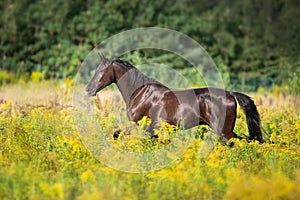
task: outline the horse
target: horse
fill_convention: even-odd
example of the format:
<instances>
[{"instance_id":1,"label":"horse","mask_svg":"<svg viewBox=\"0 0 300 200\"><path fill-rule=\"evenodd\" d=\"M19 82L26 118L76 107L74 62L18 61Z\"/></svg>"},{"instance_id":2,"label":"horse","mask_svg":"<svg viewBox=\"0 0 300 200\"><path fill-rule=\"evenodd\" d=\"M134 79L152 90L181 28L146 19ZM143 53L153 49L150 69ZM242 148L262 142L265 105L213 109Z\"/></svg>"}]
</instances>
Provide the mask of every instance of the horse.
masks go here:
<instances>
[{"instance_id":1,"label":"horse","mask_svg":"<svg viewBox=\"0 0 300 200\"><path fill-rule=\"evenodd\" d=\"M99 54L100 62L92 78L85 89L88 96L96 96L97 93L112 83L116 84L125 102L127 115L130 121L137 123L145 116L151 119L151 123L145 130L153 137L159 137L154 134L154 129L159 126L159 120L162 120L172 125L178 126L179 125L184 129L188 129L200 125L207 125L222 138L224 143L233 138L242 138L233 132L236 120L237 111L237 101L245 114L249 135L248 139L263 142L259 114L253 100L245 94L238 92L233 92L222 89L208 87L182 90L171 89L154 79L148 77L127 61L119 59L108 59L103 54ZM116 131L113 135L115 139L119 137L120 131Z\"/></svg>"}]
</instances>

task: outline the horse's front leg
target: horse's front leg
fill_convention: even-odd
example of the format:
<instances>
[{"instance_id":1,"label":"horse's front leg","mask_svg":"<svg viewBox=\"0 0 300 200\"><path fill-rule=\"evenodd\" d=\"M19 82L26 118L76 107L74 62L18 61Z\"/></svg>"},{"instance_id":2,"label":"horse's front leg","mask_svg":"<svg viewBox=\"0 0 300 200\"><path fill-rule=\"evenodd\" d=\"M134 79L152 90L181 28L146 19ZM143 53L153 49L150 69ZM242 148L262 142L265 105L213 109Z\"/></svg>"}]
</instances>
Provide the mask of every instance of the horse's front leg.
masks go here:
<instances>
[{"instance_id":1,"label":"horse's front leg","mask_svg":"<svg viewBox=\"0 0 300 200\"><path fill-rule=\"evenodd\" d=\"M159 136L154 134L154 130L157 126L158 123L154 121L151 121L151 123L146 129L146 130L149 134L151 138L159 138L157 137Z\"/></svg>"},{"instance_id":2,"label":"horse's front leg","mask_svg":"<svg viewBox=\"0 0 300 200\"><path fill-rule=\"evenodd\" d=\"M125 128L125 130L117 129L119 130L114 131L113 136L114 140L117 140L120 136L120 135L123 131L125 135L130 135L130 132L131 130L136 128L138 126L135 124L133 125L132 125L128 127Z\"/></svg>"},{"instance_id":3,"label":"horse's front leg","mask_svg":"<svg viewBox=\"0 0 300 200\"><path fill-rule=\"evenodd\" d=\"M154 134L154 129L159 128L159 120L164 110L162 106L154 106L149 109L149 116L147 112L135 118L136 117L128 117L135 122L135 125L126 128L126 130L127 132L134 128L138 125L139 120L140 120L145 116L149 117L151 120L151 121L150 125L144 127L144 130L146 130L151 138L159 138L157 137L159 136ZM119 137L122 131L120 130L116 130L113 135L114 139L120 138Z\"/></svg>"},{"instance_id":4,"label":"horse's front leg","mask_svg":"<svg viewBox=\"0 0 300 200\"><path fill-rule=\"evenodd\" d=\"M151 123L148 127L147 125L144 130L150 134L148 135L152 138L158 138L158 135L155 135L154 132L154 128L156 127L155 123ZM122 132L123 131L119 129L115 131L114 130L113 136L114 140L117 140L120 136L120 135ZM124 131L126 135L130 135L130 132L131 130L136 128L138 126L136 125L132 125L134 126L126 127L125 131Z\"/></svg>"},{"instance_id":5,"label":"horse's front leg","mask_svg":"<svg viewBox=\"0 0 300 200\"><path fill-rule=\"evenodd\" d=\"M116 141L119 137L121 133L121 130L116 130L113 134L114 141L115 139Z\"/></svg>"}]
</instances>

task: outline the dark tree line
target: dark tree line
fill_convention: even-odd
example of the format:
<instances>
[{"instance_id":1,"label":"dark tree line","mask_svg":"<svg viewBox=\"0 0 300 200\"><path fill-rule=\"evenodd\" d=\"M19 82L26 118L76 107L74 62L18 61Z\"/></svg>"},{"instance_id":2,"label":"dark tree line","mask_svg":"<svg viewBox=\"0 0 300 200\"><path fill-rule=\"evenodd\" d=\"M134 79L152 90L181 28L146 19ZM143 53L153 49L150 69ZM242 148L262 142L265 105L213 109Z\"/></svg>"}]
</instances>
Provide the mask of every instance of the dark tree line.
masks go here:
<instances>
[{"instance_id":1,"label":"dark tree line","mask_svg":"<svg viewBox=\"0 0 300 200\"><path fill-rule=\"evenodd\" d=\"M17 74L30 73L34 71L40 71L45 73L47 78L55 78L72 77L76 73L76 69L80 63L97 44L109 37L122 31L138 27L158 26L176 30L188 35L200 43L208 52L221 69L229 73L230 84L233 88L250 85L255 89L259 86L269 87L275 84L288 83L292 81L296 82L300 74L299 50L300 44L300 2L296 0L268 0L264 1L258 0L226 0L220 1L214 0L210 1L204 0L155 0L151 1L141 0L133 0L129 1L121 0L90 0L86 1L74 0L2 0L0 4L0 43L1 69ZM139 54L150 57L156 56L158 60L163 60L177 68L185 68L181 62L174 62L166 56L162 56L152 51Z\"/></svg>"}]
</instances>

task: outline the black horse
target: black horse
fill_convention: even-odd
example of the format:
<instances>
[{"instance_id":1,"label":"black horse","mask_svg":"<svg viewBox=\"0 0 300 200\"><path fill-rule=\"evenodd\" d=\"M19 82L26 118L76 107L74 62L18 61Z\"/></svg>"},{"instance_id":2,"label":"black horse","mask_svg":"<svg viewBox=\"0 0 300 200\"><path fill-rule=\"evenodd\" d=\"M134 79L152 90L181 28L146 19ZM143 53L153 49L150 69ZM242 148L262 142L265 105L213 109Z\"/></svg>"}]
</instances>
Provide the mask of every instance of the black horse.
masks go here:
<instances>
[{"instance_id":1,"label":"black horse","mask_svg":"<svg viewBox=\"0 0 300 200\"><path fill-rule=\"evenodd\" d=\"M245 113L249 132L249 139L254 140L263 141L260 125L260 118L256 107L252 99L247 95L237 92L232 92L221 89L213 88L202 88L183 90L176 90L170 89L159 82L144 75L129 62L118 59L109 60L102 55L100 55L100 62L90 83L87 85L86 90L89 96L94 96L101 90L112 83L116 83L126 104L126 109L128 117L131 121L137 122L145 116L151 118L151 123L147 130L153 138L155 137L153 129L158 125L158 121L161 119L173 125L179 125L186 129L201 125L208 125L226 142L231 138L238 137L233 131L235 125L236 117L237 101ZM118 137L118 132L115 132L114 137Z\"/></svg>"}]
</instances>

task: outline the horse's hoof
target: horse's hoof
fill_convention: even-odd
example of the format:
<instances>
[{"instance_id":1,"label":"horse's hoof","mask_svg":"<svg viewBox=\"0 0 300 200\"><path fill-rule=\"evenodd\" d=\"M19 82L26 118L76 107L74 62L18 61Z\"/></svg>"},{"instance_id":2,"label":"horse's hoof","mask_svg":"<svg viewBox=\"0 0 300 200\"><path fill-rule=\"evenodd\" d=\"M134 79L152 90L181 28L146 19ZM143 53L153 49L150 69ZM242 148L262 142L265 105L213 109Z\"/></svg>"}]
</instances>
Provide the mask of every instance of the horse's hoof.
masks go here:
<instances>
[{"instance_id":1,"label":"horse's hoof","mask_svg":"<svg viewBox=\"0 0 300 200\"><path fill-rule=\"evenodd\" d=\"M114 140L117 140L121 132L122 131L118 130L114 132L113 136Z\"/></svg>"},{"instance_id":2,"label":"horse's hoof","mask_svg":"<svg viewBox=\"0 0 300 200\"><path fill-rule=\"evenodd\" d=\"M157 139L158 137L158 135L153 134L152 136L151 134L151 139Z\"/></svg>"}]
</instances>

